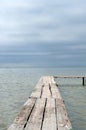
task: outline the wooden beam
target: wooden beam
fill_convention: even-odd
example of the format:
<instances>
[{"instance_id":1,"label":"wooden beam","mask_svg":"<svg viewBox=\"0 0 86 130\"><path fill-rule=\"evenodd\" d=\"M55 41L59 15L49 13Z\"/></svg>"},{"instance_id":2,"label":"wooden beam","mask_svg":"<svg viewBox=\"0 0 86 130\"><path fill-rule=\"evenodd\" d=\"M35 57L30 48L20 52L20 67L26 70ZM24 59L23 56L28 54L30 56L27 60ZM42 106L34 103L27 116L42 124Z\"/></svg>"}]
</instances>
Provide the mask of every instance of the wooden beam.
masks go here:
<instances>
[{"instance_id":1,"label":"wooden beam","mask_svg":"<svg viewBox=\"0 0 86 130\"><path fill-rule=\"evenodd\" d=\"M54 76L54 78L84 78L82 77L86 78L86 76Z\"/></svg>"}]
</instances>

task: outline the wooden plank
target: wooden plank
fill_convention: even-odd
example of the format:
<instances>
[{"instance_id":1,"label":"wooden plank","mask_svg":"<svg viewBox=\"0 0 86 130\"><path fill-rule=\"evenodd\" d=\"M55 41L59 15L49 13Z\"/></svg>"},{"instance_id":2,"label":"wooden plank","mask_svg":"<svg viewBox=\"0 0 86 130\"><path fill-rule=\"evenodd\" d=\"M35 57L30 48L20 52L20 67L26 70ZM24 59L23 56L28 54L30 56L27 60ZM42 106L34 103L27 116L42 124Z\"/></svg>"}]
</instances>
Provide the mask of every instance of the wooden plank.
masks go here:
<instances>
[{"instance_id":1,"label":"wooden plank","mask_svg":"<svg viewBox=\"0 0 86 130\"><path fill-rule=\"evenodd\" d=\"M44 85L45 85L49 84L49 80L50 76L45 76L44 75L43 80Z\"/></svg>"},{"instance_id":2,"label":"wooden plank","mask_svg":"<svg viewBox=\"0 0 86 130\"><path fill-rule=\"evenodd\" d=\"M50 76L50 84L56 84L55 80L53 76Z\"/></svg>"},{"instance_id":3,"label":"wooden plank","mask_svg":"<svg viewBox=\"0 0 86 130\"><path fill-rule=\"evenodd\" d=\"M43 124L42 130L57 130L56 125L57 127L56 123L56 119L55 110L55 99L47 99L47 105L46 106L44 119Z\"/></svg>"},{"instance_id":4,"label":"wooden plank","mask_svg":"<svg viewBox=\"0 0 86 130\"><path fill-rule=\"evenodd\" d=\"M35 88L32 93L30 97L33 97L42 98L40 97L45 98L50 98L51 97L51 93L49 85L51 79L50 76L44 76L46 77L42 77L40 81Z\"/></svg>"},{"instance_id":5,"label":"wooden plank","mask_svg":"<svg viewBox=\"0 0 86 130\"><path fill-rule=\"evenodd\" d=\"M86 76L54 76L54 78L84 78L82 77L86 78Z\"/></svg>"},{"instance_id":6,"label":"wooden plank","mask_svg":"<svg viewBox=\"0 0 86 130\"><path fill-rule=\"evenodd\" d=\"M43 115L46 101L46 99L37 99L37 101L33 111L31 114L31 115L29 119L26 127L25 130L40 130L41 128Z\"/></svg>"},{"instance_id":7,"label":"wooden plank","mask_svg":"<svg viewBox=\"0 0 86 130\"><path fill-rule=\"evenodd\" d=\"M62 99L60 92L57 86L55 85L57 84L51 84L52 97L53 98L57 98Z\"/></svg>"},{"instance_id":8,"label":"wooden plank","mask_svg":"<svg viewBox=\"0 0 86 130\"><path fill-rule=\"evenodd\" d=\"M28 100L24 105L22 109L21 109L19 113L15 119L13 123L8 129L9 130L23 130L25 126L27 123L29 117L32 111L32 110L34 107L36 100L37 99L28 99Z\"/></svg>"},{"instance_id":9,"label":"wooden plank","mask_svg":"<svg viewBox=\"0 0 86 130\"><path fill-rule=\"evenodd\" d=\"M51 89L52 97L53 98L58 98L62 99L61 95L55 81L53 76L50 76L49 79L49 85Z\"/></svg>"},{"instance_id":10,"label":"wooden plank","mask_svg":"<svg viewBox=\"0 0 86 130\"><path fill-rule=\"evenodd\" d=\"M42 98L51 98L52 97L49 87L49 83L48 85L44 85L42 96Z\"/></svg>"},{"instance_id":11,"label":"wooden plank","mask_svg":"<svg viewBox=\"0 0 86 130\"><path fill-rule=\"evenodd\" d=\"M68 130L72 129L71 124L69 120L65 106L63 101L59 99L56 99L56 107L57 113L56 111L57 115L57 120L58 130Z\"/></svg>"},{"instance_id":12,"label":"wooden plank","mask_svg":"<svg viewBox=\"0 0 86 130\"><path fill-rule=\"evenodd\" d=\"M41 98L41 94L43 89L44 84L43 86L43 77L41 77L35 88L32 92L30 97L32 97Z\"/></svg>"},{"instance_id":13,"label":"wooden plank","mask_svg":"<svg viewBox=\"0 0 86 130\"><path fill-rule=\"evenodd\" d=\"M42 98L51 98L52 96L50 89L49 82L50 78L51 77L47 76L43 78L44 87L43 88Z\"/></svg>"},{"instance_id":14,"label":"wooden plank","mask_svg":"<svg viewBox=\"0 0 86 130\"><path fill-rule=\"evenodd\" d=\"M42 85L38 87L41 87L39 88L35 88L32 93L30 97L40 98L41 96L41 94L43 90L43 85Z\"/></svg>"}]
</instances>

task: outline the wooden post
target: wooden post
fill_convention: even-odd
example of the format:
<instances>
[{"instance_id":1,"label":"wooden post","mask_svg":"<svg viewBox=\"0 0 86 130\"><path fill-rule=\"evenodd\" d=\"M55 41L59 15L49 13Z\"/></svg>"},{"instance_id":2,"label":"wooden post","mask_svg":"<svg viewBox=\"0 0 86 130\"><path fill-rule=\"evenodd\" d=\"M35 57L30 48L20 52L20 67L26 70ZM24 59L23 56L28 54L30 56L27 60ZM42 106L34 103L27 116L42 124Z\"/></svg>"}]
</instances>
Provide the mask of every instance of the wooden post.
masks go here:
<instances>
[{"instance_id":1,"label":"wooden post","mask_svg":"<svg viewBox=\"0 0 86 130\"><path fill-rule=\"evenodd\" d=\"M86 78L82 77L82 84L84 87L85 83L85 79Z\"/></svg>"}]
</instances>

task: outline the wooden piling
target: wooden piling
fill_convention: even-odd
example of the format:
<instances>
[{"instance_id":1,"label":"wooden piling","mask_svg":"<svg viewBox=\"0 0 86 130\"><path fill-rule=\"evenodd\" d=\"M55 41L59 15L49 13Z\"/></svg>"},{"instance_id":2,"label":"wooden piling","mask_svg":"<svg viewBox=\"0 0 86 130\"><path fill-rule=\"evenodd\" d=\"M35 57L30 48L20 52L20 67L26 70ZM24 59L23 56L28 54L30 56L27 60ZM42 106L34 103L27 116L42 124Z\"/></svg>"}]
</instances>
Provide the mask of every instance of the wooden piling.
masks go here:
<instances>
[{"instance_id":1,"label":"wooden piling","mask_svg":"<svg viewBox=\"0 0 86 130\"><path fill-rule=\"evenodd\" d=\"M9 130L49 130L71 130L72 127L68 117L67 112L65 106L65 105L62 98L53 76L46 76L41 78L36 86L28 100L24 105L22 109L21 109L19 113L16 117L13 123L8 129Z\"/></svg>"},{"instance_id":2,"label":"wooden piling","mask_svg":"<svg viewBox=\"0 0 86 130\"><path fill-rule=\"evenodd\" d=\"M82 84L84 87L85 83L85 79L86 78L82 77Z\"/></svg>"}]
</instances>

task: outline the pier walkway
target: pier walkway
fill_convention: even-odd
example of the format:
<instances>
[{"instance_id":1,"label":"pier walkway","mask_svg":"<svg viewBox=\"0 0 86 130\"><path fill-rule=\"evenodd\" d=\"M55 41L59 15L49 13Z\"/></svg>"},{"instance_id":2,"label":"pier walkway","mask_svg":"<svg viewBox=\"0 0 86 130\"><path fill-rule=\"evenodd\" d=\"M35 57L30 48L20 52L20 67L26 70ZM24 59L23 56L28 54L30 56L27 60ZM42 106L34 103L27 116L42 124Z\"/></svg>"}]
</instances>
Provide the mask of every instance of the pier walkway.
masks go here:
<instances>
[{"instance_id":1,"label":"pier walkway","mask_svg":"<svg viewBox=\"0 0 86 130\"><path fill-rule=\"evenodd\" d=\"M53 76L43 76L45 77L41 77L38 83L32 92L30 97L29 98L25 103L20 111L16 117L13 123L8 129L9 130L72 130L72 127L68 117L67 112L65 107L64 102L59 91L58 86L55 81Z\"/></svg>"}]
</instances>

